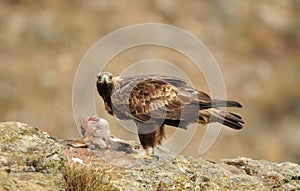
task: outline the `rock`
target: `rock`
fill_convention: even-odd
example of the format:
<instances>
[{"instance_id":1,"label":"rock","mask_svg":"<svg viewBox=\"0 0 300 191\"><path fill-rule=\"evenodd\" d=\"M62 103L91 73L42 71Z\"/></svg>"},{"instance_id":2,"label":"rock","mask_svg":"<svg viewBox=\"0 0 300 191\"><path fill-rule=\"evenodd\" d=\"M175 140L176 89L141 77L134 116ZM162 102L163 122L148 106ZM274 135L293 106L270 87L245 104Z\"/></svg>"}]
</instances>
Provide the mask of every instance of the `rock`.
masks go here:
<instances>
[{"instance_id":1,"label":"rock","mask_svg":"<svg viewBox=\"0 0 300 191\"><path fill-rule=\"evenodd\" d=\"M38 172L28 172L8 173L5 171L0 171L0 190L10 190L14 191L35 190L41 191L54 190L65 190L65 187L62 174L50 174Z\"/></svg>"},{"instance_id":2,"label":"rock","mask_svg":"<svg viewBox=\"0 0 300 191\"><path fill-rule=\"evenodd\" d=\"M272 163L262 160L254 160L246 158L230 159L223 160L221 163L216 163L201 159L197 159L187 156L178 156L169 162L154 168L150 168L130 169L126 170L126 174L115 180L110 180L121 188L125 185L129 186L130 185L132 189L159 190L300 190L300 180L299 178L300 170L299 164L285 163L280 164Z\"/></svg>"},{"instance_id":3,"label":"rock","mask_svg":"<svg viewBox=\"0 0 300 191\"><path fill-rule=\"evenodd\" d=\"M65 186L62 171L66 163L66 157L63 153L60 145L55 139L44 132L42 132L35 128L26 124L17 122L5 122L0 124L0 172L1 176L0 183L0 190L65 190Z\"/></svg>"},{"instance_id":4,"label":"rock","mask_svg":"<svg viewBox=\"0 0 300 191\"><path fill-rule=\"evenodd\" d=\"M5 122L0 124L0 165L0 190L300 190L300 166L289 162L279 163L273 163L263 160L255 160L243 157L235 159L225 159L217 163L205 160L200 158L196 159L190 156L179 155L169 158L168 161L155 159L151 160L141 159L136 159L126 152L115 150L111 148L100 149L78 148L71 146L70 141L57 139L35 128L25 124L16 122ZM163 148L159 152L166 152Z\"/></svg>"}]
</instances>

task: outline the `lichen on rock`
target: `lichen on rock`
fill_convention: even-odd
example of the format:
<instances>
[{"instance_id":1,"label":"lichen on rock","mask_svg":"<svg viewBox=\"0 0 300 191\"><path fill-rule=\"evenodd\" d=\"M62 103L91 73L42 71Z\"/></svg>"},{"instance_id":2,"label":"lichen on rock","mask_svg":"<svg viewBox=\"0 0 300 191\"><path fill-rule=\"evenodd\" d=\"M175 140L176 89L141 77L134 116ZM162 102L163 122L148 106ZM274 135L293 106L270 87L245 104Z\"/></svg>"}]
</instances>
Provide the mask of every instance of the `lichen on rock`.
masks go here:
<instances>
[{"instance_id":1,"label":"lichen on rock","mask_svg":"<svg viewBox=\"0 0 300 191\"><path fill-rule=\"evenodd\" d=\"M17 183L20 188L33 188L38 185L45 185L41 187L48 188L50 184L54 190L63 190L64 186L63 176L61 171L64 167L66 162L66 158L61 149L61 147L53 137L44 132L40 131L36 128L23 123L15 122L5 122L0 124L0 169L3 176L5 176L5 172L9 172L9 177L6 179L13 179L16 185ZM10 188L14 188L11 184ZM10 187L6 185L5 188Z\"/></svg>"}]
</instances>

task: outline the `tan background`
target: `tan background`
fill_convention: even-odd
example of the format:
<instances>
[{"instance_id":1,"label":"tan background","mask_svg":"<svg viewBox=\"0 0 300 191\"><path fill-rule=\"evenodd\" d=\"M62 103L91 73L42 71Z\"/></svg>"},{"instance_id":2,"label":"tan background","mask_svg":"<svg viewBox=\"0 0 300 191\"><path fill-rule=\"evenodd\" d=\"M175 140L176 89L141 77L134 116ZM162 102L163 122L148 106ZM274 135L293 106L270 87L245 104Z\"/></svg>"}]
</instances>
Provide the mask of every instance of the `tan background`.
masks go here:
<instances>
[{"instance_id":1,"label":"tan background","mask_svg":"<svg viewBox=\"0 0 300 191\"><path fill-rule=\"evenodd\" d=\"M77 0L67 1L51 0L47 1L19 0L2 0L0 6L0 121L16 120L26 122L61 138L80 138L72 115L72 86L76 69L87 50L98 40L105 35L121 27L144 22L156 22L174 25L189 31L202 41L210 50L219 64L223 73L229 98L239 100L244 106L243 110L234 110L242 115L248 123L242 131L235 131L223 128L217 141L204 157L215 161L224 158L243 156L274 161L285 161L300 162L300 93L299 89L300 73L300 19L300 1L239 1L235 0L225 1L220 0L206 1L172 1L168 0L146 1L81 1ZM197 88L206 89L205 82L199 80L189 62L179 54L165 50L151 50L156 47L150 47L143 49L132 49L119 56L106 69L117 74L132 63L139 60L139 55L146 53L174 63L190 75ZM196 156L204 127L200 127L192 142L183 153ZM100 115L108 120L112 125L116 124L115 120L104 112L102 102L97 95L96 101ZM127 136L123 130L117 126L112 132L123 138L137 139L135 136ZM168 133L172 134L173 129L169 128Z\"/></svg>"}]
</instances>

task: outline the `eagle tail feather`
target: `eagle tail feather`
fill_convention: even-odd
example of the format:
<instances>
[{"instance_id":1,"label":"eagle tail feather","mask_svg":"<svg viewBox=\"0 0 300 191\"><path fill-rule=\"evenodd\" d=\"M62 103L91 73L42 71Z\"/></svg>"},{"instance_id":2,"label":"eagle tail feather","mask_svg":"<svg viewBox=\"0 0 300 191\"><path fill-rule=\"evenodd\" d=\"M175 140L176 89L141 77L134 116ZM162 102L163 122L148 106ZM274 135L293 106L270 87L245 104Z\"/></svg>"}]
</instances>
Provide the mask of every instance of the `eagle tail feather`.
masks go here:
<instances>
[{"instance_id":1,"label":"eagle tail feather","mask_svg":"<svg viewBox=\"0 0 300 191\"><path fill-rule=\"evenodd\" d=\"M217 122L236 130L242 129L243 125L245 123L239 115L233 113L220 110L216 109L211 109L210 111L209 109L210 117L210 122Z\"/></svg>"},{"instance_id":2,"label":"eagle tail feather","mask_svg":"<svg viewBox=\"0 0 300 191\"><path fill-rule=\"evenodd\" d=\"M211 105L213 107L233 107L242 108L242 106L239 102L230 100L212 100Z\"/></svg>"}]
</instances>

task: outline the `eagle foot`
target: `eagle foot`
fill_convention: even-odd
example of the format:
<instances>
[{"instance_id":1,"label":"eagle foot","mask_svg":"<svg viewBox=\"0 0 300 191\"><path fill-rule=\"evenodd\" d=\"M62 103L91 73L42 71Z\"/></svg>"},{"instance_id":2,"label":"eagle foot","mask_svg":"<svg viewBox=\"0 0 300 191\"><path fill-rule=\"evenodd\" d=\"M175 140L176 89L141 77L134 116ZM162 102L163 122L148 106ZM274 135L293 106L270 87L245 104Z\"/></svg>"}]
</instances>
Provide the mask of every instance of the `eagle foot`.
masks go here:
<instances>
[{"instance_id":1,"label":"eagle foot","mask_svg":"<svg viewBox=\"0 0 300 191\"><path fill-rule=\"evenodd\" d=\"M141 159L145 159L152 160L154 159L159 160L159 156L154 154L153 153L153 148L148 148L146 149L140 148L138 152L137 153L133 153L132 155L134 158Z\"/></svg>"},{"instance_id":2,"label":"eagle foot","mask_svg":"<svg viewBox=\"0 0 300 191\"><path fill-rule=\"evenodd\" d=\"M145 154L147 155L133 154L132 155L133 157L137 159L145 159L152 160L153 159L152 156Z\"/></svg>"}]
</instances>

